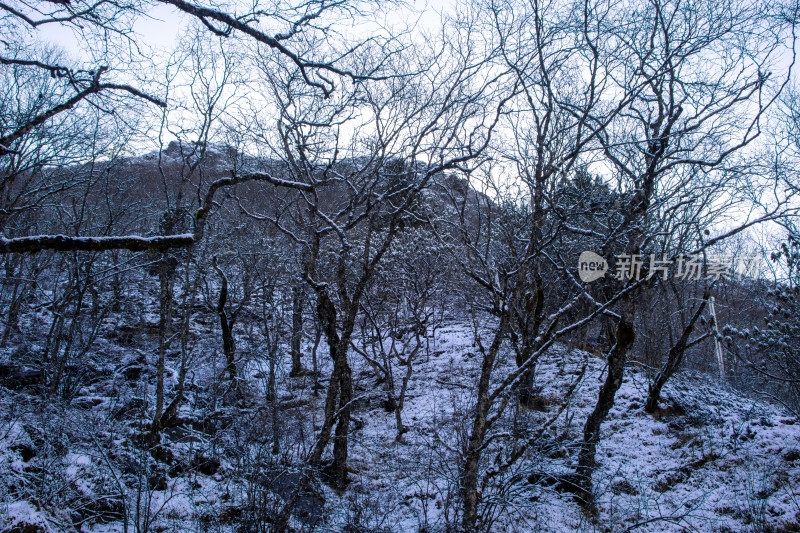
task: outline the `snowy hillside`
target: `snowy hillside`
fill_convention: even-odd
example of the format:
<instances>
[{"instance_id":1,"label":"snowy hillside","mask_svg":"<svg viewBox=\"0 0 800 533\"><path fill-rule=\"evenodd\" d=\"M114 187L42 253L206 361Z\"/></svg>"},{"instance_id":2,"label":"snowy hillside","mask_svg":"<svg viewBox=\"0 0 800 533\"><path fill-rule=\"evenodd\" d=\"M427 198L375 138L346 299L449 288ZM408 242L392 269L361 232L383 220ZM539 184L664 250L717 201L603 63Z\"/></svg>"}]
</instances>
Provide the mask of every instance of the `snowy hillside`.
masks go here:
<instances>
[{"instance_id":1,"label":"snowy hillside","mask_svg":"<svg viewBox=\"0 0 800 533\"><path fill-rule=\"evenodd\" d=\"M486 450L487 465L498 465L509 452L507 435L528 437L550 423L525 458L484 491L493 493L494 531L797 531L800 527L800 423L775 407L739 395L697 374L680 374L667 386L660 414L655 418L642 411L648 379L639 367L630 368L602 434L595 477L599 517L591 521L561 486L559 476L571 471L584 419L593 405L604 368L602 359L558 346L537 367L537 383L541 390L535 409L515 408L500 423ZM181 412L182 424L164 431L159 443L142 436L137 399L145 389L134 364L82 391L70 406L43 405L24 388L3 391L0 416L1 530L15 533L49 531L125 531L161 531L248 531L254 501L263 512L276 510L297 484L299 476L294 456L302 450L283 447L278 455L271 454L272 430L263 395L263 371L253 365L248 368L249 402L235 421L226 405L207 405L214 362L207 360L197 367L192 400ZM368 365L354 356L355 406L350 458L351 484L341 495L319 481L299 502L292 522L296 531L444 531L456 521L459 452L468 434L469 411L478 369L470 328L452 322L438 331L428 354L416 363L402 417L409 429L402 443L395 442L396 418L383 408L383 396ZM308 447L325 395L314 392L312 377L282 377L278 387L282 418L280 439L291 435ZM584 364L589 364L568 407L560 399L578 376ZM328 358L320 357L322 375L327 375ZM121 349L105 341L105 350Z\"/></svg>"},{"instance_id":2,"label":"snowy hillside","mask_svg":"<svg viewBox=\"0 0 800 533\"><path fill-rule=\"evenodd\" d=\"M1 1L0 15L0 533L209 533L800 532L800 87L797 64L800 1L658 0L461 0L438 2L347 0Z\"/></svg>"}]
</instances>

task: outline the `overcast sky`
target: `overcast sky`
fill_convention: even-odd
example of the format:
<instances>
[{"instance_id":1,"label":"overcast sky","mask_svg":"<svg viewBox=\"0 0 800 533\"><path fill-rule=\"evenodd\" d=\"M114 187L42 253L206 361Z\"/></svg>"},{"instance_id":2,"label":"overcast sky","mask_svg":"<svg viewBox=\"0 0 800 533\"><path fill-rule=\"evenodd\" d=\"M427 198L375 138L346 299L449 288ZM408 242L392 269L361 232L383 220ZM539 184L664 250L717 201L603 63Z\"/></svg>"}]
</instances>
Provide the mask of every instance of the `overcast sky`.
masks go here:
<instances>
[{"instance_id":1,"label":"overcast sky","mask_svg":"<svg viewBox=\"0 0 800 533\"><path fill-rule=\"evenodd\" d=\"M133 28L138 37L137 41L157 51L168 52L174 48L180 36L194 19L173 7L165 4L157 4L149 9L146 16L138 17ZM439 0L432 6L428 0L409 0L403 8L398 7L387 13L386 22L390 24L412 24L416 21L418 30L435 30L439 25L440 18L439 13L452 8L457 0ZM67 25L50 24L38 33L39 38L62 48L72 57L79 61L87 58L86 50L74 28Z\"/></svg>"}]
</instances>

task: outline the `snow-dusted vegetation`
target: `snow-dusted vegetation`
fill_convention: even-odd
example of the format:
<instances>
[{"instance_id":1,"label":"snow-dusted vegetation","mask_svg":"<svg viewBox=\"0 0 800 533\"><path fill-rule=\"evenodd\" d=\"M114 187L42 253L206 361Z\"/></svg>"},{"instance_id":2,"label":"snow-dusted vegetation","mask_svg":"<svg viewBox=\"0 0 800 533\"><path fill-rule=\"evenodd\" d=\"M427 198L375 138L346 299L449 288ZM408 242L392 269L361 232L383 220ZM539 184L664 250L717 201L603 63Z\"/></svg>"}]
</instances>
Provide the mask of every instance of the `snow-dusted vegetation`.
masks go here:
<instances>
[{"instance_id":1,"label":"snow-dusted vegetation","mask_svg":"<svg viewBox=\"0 0 800 533\"><path fill-rule=\"evenodd\" d=\"M282 371L277 379L280 426L271 425L265 373L256 359L242 368L244 397L238 405L224 405L212 392L220 387L218 361L207 359L196 362L192 391L176 425L147 443L141 437L141 424L147 422L146 381L129 379L137 364L99 366L108 370L77 394L70 406L45 406L24 390L5 391L2 407L4 504L8 512L2 527L24 523L38 531L121 531L126 512L129 527L160 531L229 531L265 529L299 480L298 452L311 445L324 398L314 387L314 376L292 378ZM643 411L649 376L636 366L627 374L602 433L595 476L598 517L590 519L559 481L570 469L580 445L581 423L592 409L603 374L603 360L590 354L558 345L542 358L537 375L538 402L534 408L517 407L498 423L498 435L509 434L486 447L487 471L509 459L509 438L538 437L517 466L497 477L486 491L494 531L571 531L596 529L658 531L794 531L800 504L800 422L782 409L745 396L693 371L679 376L666 386L663 409L654 417ZM353 410L348 489L339 493L319 480L300 498L291 525L299 531L444 531L457 525L460 450L469 431L471 394L480 369L470 326L448 320L430 339L430 351L420 355L407 389L403 417L409 428L397 442L394 416L385 409L385 395L368 363L354 363L354 388L358 399ZM497 367L500 372L514 366L507 353ZM114 343L100 343L98 347L113 354ZM323 375L331 371L326 358L319 367ZM280 453L273 454L270 447L277 437ZM287 357L279 366L287 370L292 362ZM575 388L564 408L567 389Z\"/></svg>"},{"instance_id":2,"label":"snow-dusted vegetation","mask_svg":"<svg viewBox=\"0 0 800 533\"><path fill-rule=\"evenodd\" d=\"M213 531L249 532L750 531L800 531L800 203L800 101L794 68L799 7L795 1L665 0L456 0L439 10L404 1L3 0L0 7L0 533Z\"/></svg>"}]
</instances>

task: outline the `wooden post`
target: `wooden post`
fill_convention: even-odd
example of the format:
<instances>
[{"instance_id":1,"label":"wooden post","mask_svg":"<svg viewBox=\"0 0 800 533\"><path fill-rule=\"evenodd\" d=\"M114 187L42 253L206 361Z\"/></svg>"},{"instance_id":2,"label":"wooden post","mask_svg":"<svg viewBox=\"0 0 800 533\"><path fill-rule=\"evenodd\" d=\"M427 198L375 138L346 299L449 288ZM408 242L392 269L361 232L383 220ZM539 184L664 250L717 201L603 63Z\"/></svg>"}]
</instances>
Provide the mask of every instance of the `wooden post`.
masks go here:
<instances>
[{"instance_id":1,"label":"wooden post","mask_svg":"<svg viewBox=\"0 0 800 533\"><path fill-rule=\"evenodd\" d=\"M709 308L711 316L713 320L715 332L714 336L715 354L717 361L720 379L723 383L725 380L725 371L724 356L720 339L721 338L717 316L715 310L715 300L713 296L709 298Z\"/></svg>"}]
</instances>

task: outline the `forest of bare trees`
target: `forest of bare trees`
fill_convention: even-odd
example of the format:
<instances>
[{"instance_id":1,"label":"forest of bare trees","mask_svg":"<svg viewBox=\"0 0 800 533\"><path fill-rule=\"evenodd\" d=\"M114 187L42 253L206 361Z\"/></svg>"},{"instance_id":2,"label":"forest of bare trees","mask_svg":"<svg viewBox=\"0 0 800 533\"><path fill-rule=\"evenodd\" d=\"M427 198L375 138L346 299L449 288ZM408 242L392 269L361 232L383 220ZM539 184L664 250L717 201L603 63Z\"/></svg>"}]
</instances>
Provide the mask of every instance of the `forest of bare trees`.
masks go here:
<instances>
[{"instance_id":1,"label":"forest of bare trees","mask_svg":"<svg viewBox=\"0 0 800 533\"><path fill-rule=\"evenodd\" d=\"M0 532L66 531L345 531L800 531L800 202L800 93L795 66L800 5L789 0L463 0L440 6L348 0L221 2L173 0L3 0L0 9Z\"/></svg>"}]
</instances>

